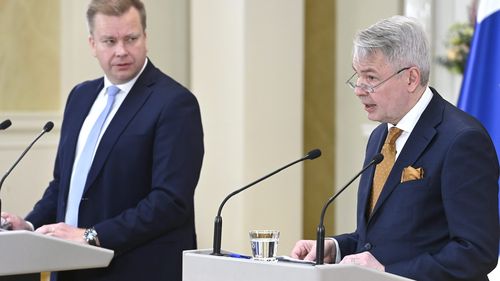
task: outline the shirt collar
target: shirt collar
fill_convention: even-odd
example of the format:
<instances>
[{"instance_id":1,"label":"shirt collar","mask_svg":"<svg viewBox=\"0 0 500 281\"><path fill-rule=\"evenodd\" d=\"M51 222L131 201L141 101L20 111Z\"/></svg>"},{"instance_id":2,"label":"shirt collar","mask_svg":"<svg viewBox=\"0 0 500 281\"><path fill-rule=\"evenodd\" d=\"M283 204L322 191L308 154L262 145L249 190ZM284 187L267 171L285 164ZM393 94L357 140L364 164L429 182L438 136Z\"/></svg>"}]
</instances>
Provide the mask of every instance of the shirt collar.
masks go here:
<instances>
[{"instance_id":1,"label":"shirt collar","mask_svg":"<svg viewBox=\"0 0 500 281\"><path fill-rule=\"evenodd\" d=\"M137 80L144 70L148 62L148 58L146 57L144 64L142 68L138 74L133 78L129 81L125 83L117 85L114 86L118 87L122 92L128 93L131 89ZM104 76L104 89L107 89L109 86L113 85L110 81L107 76Z\"/></svg>"},{"instance_id":2,"label":"shirt collar","mask_svg":"<svg viewBox=\"0 0 500 281\"><path fill-rule=\"evenodd\" d=\"M411 110L400 120L396 126L406 132L411 133L413 129L418 121L420 117L430 102L433 96L433 94L429 87L428 86L419 100ZM388 122L388 129L394 126Z\"/></svg>"}]
</instances>

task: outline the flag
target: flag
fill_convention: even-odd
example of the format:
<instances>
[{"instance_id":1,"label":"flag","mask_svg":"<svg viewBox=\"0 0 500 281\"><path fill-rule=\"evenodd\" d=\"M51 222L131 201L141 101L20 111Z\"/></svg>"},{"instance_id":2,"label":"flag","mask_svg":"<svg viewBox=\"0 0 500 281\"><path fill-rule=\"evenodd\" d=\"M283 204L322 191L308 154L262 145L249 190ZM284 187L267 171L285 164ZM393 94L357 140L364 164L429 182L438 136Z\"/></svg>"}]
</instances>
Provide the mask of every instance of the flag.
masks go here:
<instances>
[{"instance_id":1,"label":"flag","mask_svg":"<svg viewBox=\"0 0 500 281\"><path fill-rule=\"evenodd\" d=\"M500 152L500 0L481 0L478 8L477 21L474 33L462 83L460 95L458 103L458 107L474 116L481 121L488 131L494 142L497 153Z\"/></svg>"},{"instance_id":2,"label":"flag","mask_svg":"<svg viewBox=\"0 0 500 281\"><path fill-rule=\"evenodd\" d=\"M458 102L458 107L479 119L488 131L494 143L497 153L500 154L500 0L481 0L478 8L477 21L465 70Z\"/></svg>"},{"instance_id":3,"label":"flag","mask_svg":"<svg viewBox=\"0 0 500 281\"><path fill-rule=\"evenodd\" d=\"M477 12L477 20L465 69L458 103L458 107L479 119L488 131L494 143L497 153L500 154L500 0L480 0ZM489 276L491 280L500 280L500 266L498 266Z\"/></svg>"}]
</instances>

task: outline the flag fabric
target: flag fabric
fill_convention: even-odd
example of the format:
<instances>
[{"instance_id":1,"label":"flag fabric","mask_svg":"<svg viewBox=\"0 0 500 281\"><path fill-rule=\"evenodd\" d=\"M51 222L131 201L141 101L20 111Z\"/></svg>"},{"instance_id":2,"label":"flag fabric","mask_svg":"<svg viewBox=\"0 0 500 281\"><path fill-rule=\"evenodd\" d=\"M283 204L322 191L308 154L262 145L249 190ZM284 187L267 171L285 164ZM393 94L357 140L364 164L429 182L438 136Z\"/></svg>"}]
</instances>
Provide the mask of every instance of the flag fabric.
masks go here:
<instances>
[{"instance_id":1,"label":"flag fabric","mask_svg":"<svg viewBox=\"0 0 500 281\"><path fill-rule=\"evenodd\" d=\"M480 0L477 12L477 20L465 69L458 103L458 107L479 119L488 131L494 143L497 153L500 154L500 0ZM489 276L491 280L500 280L500 260L499 265Z\"/></svg>"},{"instance_id":2,"label":"flag fabric","mask_svg":"<svg viewBox=\"0 0 500 281\"><path fill-rule=\"evenodd\" d=\"M481 121L488 131L494 142L497 153L500 152L500 0L481 0L478 7L477 22L471 44L469 55L465 69L460 95L458 102L458 107L474 116Z\"/></svg>"}]
</instances>

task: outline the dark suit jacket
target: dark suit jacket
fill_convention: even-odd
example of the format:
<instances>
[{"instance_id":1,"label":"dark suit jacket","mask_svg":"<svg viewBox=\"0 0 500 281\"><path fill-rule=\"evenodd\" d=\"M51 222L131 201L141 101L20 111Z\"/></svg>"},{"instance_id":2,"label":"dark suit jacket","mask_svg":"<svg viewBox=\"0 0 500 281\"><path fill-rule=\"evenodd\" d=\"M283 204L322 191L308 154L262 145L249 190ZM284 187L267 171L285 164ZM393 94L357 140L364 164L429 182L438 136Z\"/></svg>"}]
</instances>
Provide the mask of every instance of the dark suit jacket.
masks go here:
<instances>
[{"instance_id":1,"label":"dark suit jacket","mask_svg":"<svg viewBox=\"0 0 500 281\"><path fill-rule=\"evenodd\" d=\"M356 232L335 237L338 241L343 256L368 250L384 265L387 272L422 281L471 280L488 280L487 275L495 266L498 260L499 240L498 189L499 170L497 156L491 140L484 128L474 119L447 102L432 88L434 96L420 118L397 159L370 219L365 215L374 173L373 167L366 171L360 181L358 193L357 224ZM380 151L387 134L387 123L377 127L370 136L366 152L365 165ZM403 168L408 166L424 168L424 179L400 183Z\"/></svg>"},{"instance_id":2,"label":"dark suit jacket","mask_svg":"<svg viewBox=\"0 0 500 281\"><path fill-rule=\"evenodd\" d=\"M156 68L149 62L107 128L100 142L90 170L80 205L79 228L95 227L102 247L114 250L116 255L108 268L65 272L58 273L59 280L181 280L182 250L196 248L193 198L201 167L204 152L202 127L199 108L196 98L186 89ZM44 224L64 221L69 186L79 131L92 105L103 85L103 78L78 84L71 92L66 105L53 178L43 196L26 219L38 227Z\"/></svg>"}]
</instances>

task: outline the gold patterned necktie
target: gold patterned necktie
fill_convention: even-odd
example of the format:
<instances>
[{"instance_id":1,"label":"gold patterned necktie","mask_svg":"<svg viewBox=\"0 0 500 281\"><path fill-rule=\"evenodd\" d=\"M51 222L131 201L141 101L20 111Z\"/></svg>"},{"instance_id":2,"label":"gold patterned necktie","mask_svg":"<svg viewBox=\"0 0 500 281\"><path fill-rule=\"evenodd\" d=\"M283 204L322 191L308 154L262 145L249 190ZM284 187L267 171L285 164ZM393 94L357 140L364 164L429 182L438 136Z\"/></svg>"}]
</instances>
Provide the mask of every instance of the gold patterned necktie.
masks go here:
<instances>
[{"instance_id":1,"label":"gold patterned necktie","mask_svg":"<svg viewBox=\"0 0 500 281\"><path fill-rule=\"evenodd\" d=\"M384 156L383 161L376 166L372 189L371 194L369 212L370 216L380 195L383 187L394 164L396 157L396 148L395 143L397 139L403 131L396 127L392 127L389 132L382 148L381 152Z\"/></svg>"}]
</instances>

